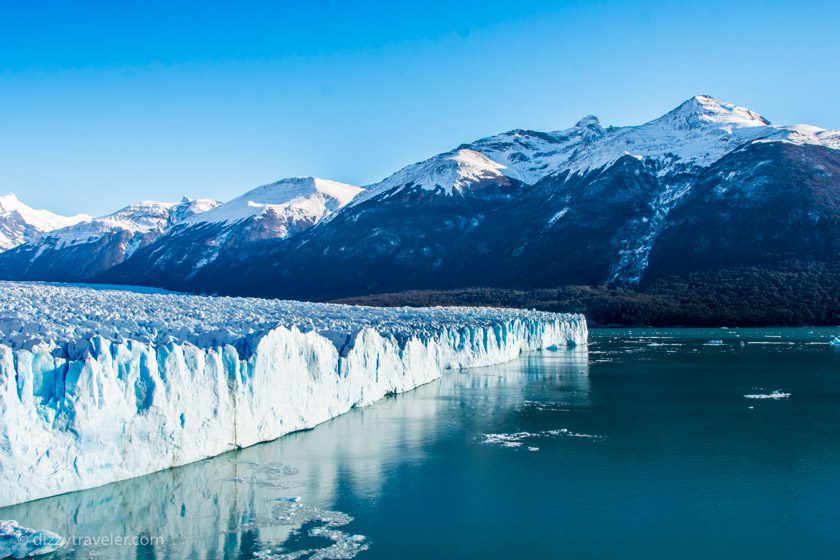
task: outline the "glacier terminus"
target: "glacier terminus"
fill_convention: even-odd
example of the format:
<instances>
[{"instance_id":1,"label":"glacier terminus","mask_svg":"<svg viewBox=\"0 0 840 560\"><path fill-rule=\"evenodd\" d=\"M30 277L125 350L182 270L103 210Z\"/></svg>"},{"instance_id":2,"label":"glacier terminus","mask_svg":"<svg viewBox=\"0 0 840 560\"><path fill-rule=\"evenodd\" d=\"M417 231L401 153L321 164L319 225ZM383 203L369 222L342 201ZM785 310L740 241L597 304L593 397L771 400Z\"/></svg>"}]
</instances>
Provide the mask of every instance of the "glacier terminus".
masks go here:
<instances>
[{"instance_id":1,"label":"glacier terminus","mask_svg":"<svg viewBox=\"0 0 840 560\"><path fill-rule=\"evenodd\" d=\"M356 407L370 404L386 395L407 391L440 377L444 370L491 365L514 359L522 353L587 343L587 324L582 315L490 308L376 308L258 299L127 292L33 283L2 283L0 293L0 379L0 507L110 483L182 465L309 428Z\"/></svg>"}]
</instances>

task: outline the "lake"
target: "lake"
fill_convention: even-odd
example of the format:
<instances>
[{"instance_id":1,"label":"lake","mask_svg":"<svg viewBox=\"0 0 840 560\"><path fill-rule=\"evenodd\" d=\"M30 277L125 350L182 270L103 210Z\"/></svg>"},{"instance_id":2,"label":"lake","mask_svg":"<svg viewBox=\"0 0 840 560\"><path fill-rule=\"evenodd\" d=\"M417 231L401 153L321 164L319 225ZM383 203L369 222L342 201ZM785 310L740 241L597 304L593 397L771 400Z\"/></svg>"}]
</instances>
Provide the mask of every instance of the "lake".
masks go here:
<instances>
[{"instance_id":1,"label":"lake","mask_svg":"<svg viewBox=\"0 0 840 560\"><path fill-rule=\"evenodd\" d=\"M826 558L840 555L840 355L826 340L840 329L646 329L592 330L589 348L528 355L505 365L449 373L434 383L351 412L308 431L176 469L102 487L2 509L0 519L16 519L25 526L56 531L69 539L68 547L45 558L313 558L407 559L446 558Z\"/></svg>"}]
</instances>

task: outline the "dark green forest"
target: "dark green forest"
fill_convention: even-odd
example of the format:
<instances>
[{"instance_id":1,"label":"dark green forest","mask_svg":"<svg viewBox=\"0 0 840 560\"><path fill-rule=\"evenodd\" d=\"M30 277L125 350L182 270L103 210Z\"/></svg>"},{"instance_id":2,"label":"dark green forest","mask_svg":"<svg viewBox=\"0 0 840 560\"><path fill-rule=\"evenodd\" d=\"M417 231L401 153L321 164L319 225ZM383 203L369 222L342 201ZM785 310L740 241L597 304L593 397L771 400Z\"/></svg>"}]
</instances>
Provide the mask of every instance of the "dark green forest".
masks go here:
<instances>
[{"instance_id":1,"label":"dark green forest","mask_svg":"<svg viewBox=\"0 0 840 560\"><path fill-rule=\"evenodd\" d=\"M592 326L801 326L840 325L840 265L811 262L793 262L771 269L756 267L735 268L660 279L635 287L607 286L572 286L524 291L481 287L442 291L424 290L379 294L341 299L341 303L378 306L423 306L452 305L530 308L556 312L583 312Z\"/></svg>"}]
</instances>

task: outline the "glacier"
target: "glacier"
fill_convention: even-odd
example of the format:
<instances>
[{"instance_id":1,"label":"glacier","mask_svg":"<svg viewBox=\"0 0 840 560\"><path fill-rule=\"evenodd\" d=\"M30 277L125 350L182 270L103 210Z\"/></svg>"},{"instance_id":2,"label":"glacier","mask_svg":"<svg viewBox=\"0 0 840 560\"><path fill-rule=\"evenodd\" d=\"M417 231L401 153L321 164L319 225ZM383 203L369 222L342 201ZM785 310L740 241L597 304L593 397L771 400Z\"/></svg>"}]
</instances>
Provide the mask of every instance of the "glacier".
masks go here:
<instances>
[{"instance_id":1,"label":"glacier","mask_svg":"<svg viewBox=\"0 0 840 560\"><path fill-rule=\"evenodd\" d=\"M444 370L491 365L514 359L523 352L587 344L587 324L582 315L490 308L377 308L244 298L138 293L44 284L0 282L0 445L0 507L97 486L179 466L312 427L349 410L437 379Z\"/></svg>"},{"instance_id":2,"label":"glacier","mask_svg":"<svg viewBox=\"0 0 840 560\"><path fill-rule=\"evenodd\" d=\"M339 495L349 485L355 495L380 495L392 479L393 466L410 450L425 445L434 432L451 430L450 398L460 399L479 392L483 410L516 409L533 410L542 403L527 401L525 387L533 380L528 364L553 364L546 376L563 385L564 394L572 396L571 402L584 404L591 392L589 384L589 357L587 345L551 352L548 356L528 355L521 360L494 367L488 371L445 375L431 386L423 386L418 398L385 399L370 410L325 423L303 436L263 444L188 465L95 488L2 508L0 518L15 519L27 527L49 528L75 547L77 557L109 557L108 551L100 548L90 539L103 536L153 536L165 545L168 558L218 558L208 551L225 551L228 558L245 558L256 554L251 536L256 528L263 543L261 551L285 543L293 550L299 547L295 535L308 532L307 519L287 518L292 505L321 508L315 526L324 526L324 516L346 515L348 511L337 511ZM143 557L142 547L127 545L119 549L120 558ZM354 524L346 529L348 538L365 530ZM319 539L323 546L332 546L334 541ZM463 409L462 414L471 415L471 409Z\"/></svg>"}]
</instances>

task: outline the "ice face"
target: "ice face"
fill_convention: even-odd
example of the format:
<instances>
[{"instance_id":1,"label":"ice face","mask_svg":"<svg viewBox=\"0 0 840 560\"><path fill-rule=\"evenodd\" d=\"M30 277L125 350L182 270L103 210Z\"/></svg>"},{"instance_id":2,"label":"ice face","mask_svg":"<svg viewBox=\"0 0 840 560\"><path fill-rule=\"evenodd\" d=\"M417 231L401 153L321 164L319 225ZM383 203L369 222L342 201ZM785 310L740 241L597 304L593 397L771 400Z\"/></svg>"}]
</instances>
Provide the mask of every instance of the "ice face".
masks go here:
<instances>
[{"instance_id":1,"label":"ice face","mask_svg":"<svg viewBox=\"0 0 840 560\"><path fill-rule=\"evenodd\" d=\"M587 327L583 316L487 308L380 309L324 304L161 294L144 294L36 284L0 283L0 367L0 483L0 505L7 505L117 481L184 464L309 428L358 406L369 404L388 394L404 392L440 377L442 370L489 365L514 359L523 352L587 343Z\"/></svg>"}]
</instances>

